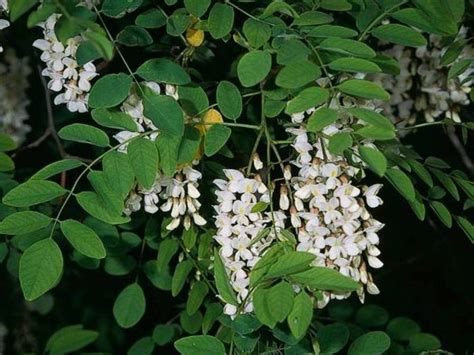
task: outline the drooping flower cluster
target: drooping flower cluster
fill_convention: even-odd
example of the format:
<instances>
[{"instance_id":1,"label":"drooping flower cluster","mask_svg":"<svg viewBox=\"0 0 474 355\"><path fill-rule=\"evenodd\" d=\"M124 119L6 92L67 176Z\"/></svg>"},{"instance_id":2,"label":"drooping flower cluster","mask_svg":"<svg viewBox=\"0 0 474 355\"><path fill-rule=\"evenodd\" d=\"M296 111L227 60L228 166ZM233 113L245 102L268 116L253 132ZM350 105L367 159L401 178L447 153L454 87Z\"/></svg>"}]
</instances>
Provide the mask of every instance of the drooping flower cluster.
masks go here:
<instances>
[{"instance_id":1,"label":"drooping flower cluster","mask_svg":"<svg viewBox=\"0 0 474 355\"><path fill-rule=\"evenodd\" d=\"M313 265L330 267L363 284L368 293L375 294L380 293L366 267L379 268L384 266L378 257L381 253L377 247L379 240L377 233L384 225L372 217L367 208L375 208L383 203L377 195L382 185L364 186L356 186L353 180L359 168L353 166L342 156L334 155L327 151L327 142L324 138L312 144L304 123L305 113L292 115L292 122L301 125L297 128L291 128L287 131L295 136L293 147L298 154L292 164L297 170L297 174L289 180L293 194L293 205L290 206L286 198L280 197L280 207L284 210L289 209L291 222L297 233L298 241L297 250L310 252L317 256ZM345 299L350 295L325 292L317 305L323 308L332 298ZM323 134L332 135L344 129L343 125L336 123L325 128ZM359 297L363 302L365 293L362 287L359 292Z\"/></svg>"},{"instance_id":2,"label":"drooping flower cluster","mask_svg":"<svg viewBox=\"0 0 474 355\"><path fill-rule=\"evenodd\" d=\"M0 0L0 14L8 12L8 4L7 0ZM10 22L9 21L4 19L0 19L0 31L10 26ZM3 51L3 48L0 44L0 53L4 52Z\"/></svg>"},{"instance_id":3,"label":"drooping flower cluster","mask_svg":"<svg viewBox=\"0 0 474 355\"><path fill-rule=\"evenodd\" d=\"M76 53L79 46L84 40L80 35L68 39L66 44L61 43L56 36L54 28L61 14L52 14L46 21L40 24L43 29L44 38L36 40L32 45L42 51L41 60L46 63L46 68L42 71L42 75L50 79L48 83L48 88L58 94L54 100L55 105L66 104L69 111L82 113L88 111L88 102L89 92L91 88L91 82L98 74L95 66L91 61L83 65L79 65L76 59Z\"/></svg>"},{"instance_id":4,"label":"drooping flower cluster","mask_svg":"<svg viewBox=\"0 0 474 355\"><path fill-rule=\"evenodd\" d=\"M426 121L430 122L439 119L449 118L457 122L461 121L459 115L460 106L469 104L468 96L473 82L472 75L474 71L473 67L469 68L459 75L448 80L448 68L441 66L441 60L449 45L442 41L441 37L434 35L430 35L428 45L420 47L415 50L396 45L383 53L395 59L400 64L400 74L395 76L378 74L370 77L370 79L380 83L391 95L390 101L382 105L385 114L392 119L395 123L412 124L416 121L417 113L422 112ZM468 41L456 62L474 57L474 48ZM456 39L461 41L467 37L467 28L462 27Z\"/></svg>"},{"instance_id":5,"label":"drooping flower cluster","mask_svg":"<svg viewBox=\"0 0 474 355\"><path fill-rule=\"evenodd\" d=\"M281 212L266 213L258 212L252 212L252 208L259 202L270 203L270 195L268 189L259 178L247 178L240 171L227 169L224 173L227 179L216 179L214 182L218 189L216 191L218 205L214 206L216 213L215 218L216 234L214 238L221 247L219 251L229 276L231 284L237 295L240 306L239 312L247 313L253 311L253 306L249 292L249 272L265 252L272 244L276 237L273 230L266 236L261 238L257 236L270 222L274 223L276 229L284 228L285 215ZM238 311L237 307L227 303L223 311L230 316L235 316Z\"/></svg>"},{"instance_id":6,"label":"drooping flower cluster","mask_svg":"<svg viewBox=\"0 0 474 355\"><path fill-rule=\"evenodd\" d=\"M129 215L140 210L142 206L147 213L155 214L158 210L170 213L171 220L166 227L169 230L174 230L182 224L186 230L190 228L192 223L203 226L207 221L198 213L201 205L198 199L200 195L198 188L202 174L188 165L180 168L173 177L168 177L158 172L154 184L148 189L138 185L128 196L125 206L125 213ZM137 127L137 132L123 130L114 136L122 144L143 132L154 132L144 137L151 140L155 141L159 134L156 127L150 119L145 116L143 102L138 93L132 91L121 107L121 111L128 114L133 120ZM145 82L145 86L158 95L163 91L160 85L154 82ZM165 94L177 100L176 86L166 85L164 89ZM127 144L123 144L118 151L127 152Z\"/></svg>"},{"instance_id":7,"label":"drooping flower cluster","mask_svg":"<svg viewBox=\"0 0 474 355\"><path fill-rule=\"evenodd\" d=\"M18 144L24 141L26 135L32 128L24 122L29 118L27 110L30 101L26 92L29 86L28 76L31 74L31 68L27 58L18 58L14 50L8 49L4 54L0 63L0 126L2 131L9 135Z\"/></svg>"}]
</instances>

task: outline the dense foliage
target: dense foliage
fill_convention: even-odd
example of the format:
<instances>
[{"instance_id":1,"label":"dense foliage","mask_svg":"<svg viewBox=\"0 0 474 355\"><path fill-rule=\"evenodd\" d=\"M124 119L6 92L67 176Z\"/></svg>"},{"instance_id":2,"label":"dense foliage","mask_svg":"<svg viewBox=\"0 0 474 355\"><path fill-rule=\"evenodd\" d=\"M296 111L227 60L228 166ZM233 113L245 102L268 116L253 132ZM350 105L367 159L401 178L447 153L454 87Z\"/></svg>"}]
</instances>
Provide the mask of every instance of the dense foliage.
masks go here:
<instances>
[{"instance_id":1,"label":"dense foliage","mask_svg":"<svg viewBox=\"0 0 474 355\"><path fill-rule=\"evenodd\" d=\"M472 338L443 346L443 336L422 317L416 320L418 304L410 304L410 274L420 262L416 254L428 255L427 269L455 270L457 275L448 278L456 290L466 286L459 270L468 263L474 230L469 214L474 204L473 166L469 153L474 74L472 2L461 0L83 0L0 0L0 172L0 235L1 284L0 353L39 352L58 354L85 351L137 354L165 353L198 354L308 353L391 354L472 350ZM459 298L468 309L472 300L467 291L455 297L429 291L416 301L443 307L449 297ZM430 231L456 238L460 246L436 245ZM457 248L461 249L457 266L444 265L445 258L456 258ZM472 328L472 306L464 317ZM431 278L441 283L446 279L437 274ZM386 289L394 298L382 298Z\"/></svg>"}]
</instances>

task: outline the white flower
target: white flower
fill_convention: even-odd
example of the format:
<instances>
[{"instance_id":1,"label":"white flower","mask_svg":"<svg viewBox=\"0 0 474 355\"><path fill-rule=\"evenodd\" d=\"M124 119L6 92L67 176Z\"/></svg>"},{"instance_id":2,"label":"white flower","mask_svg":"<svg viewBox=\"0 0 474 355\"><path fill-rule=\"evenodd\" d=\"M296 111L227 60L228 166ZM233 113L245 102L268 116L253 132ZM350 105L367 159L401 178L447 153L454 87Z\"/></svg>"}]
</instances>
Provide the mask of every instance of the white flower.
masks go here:
<instances>
[{"instance_id":1,"label":"white flower","mask_svg":"<svg viewBox=\"0 0 474 355\"><path fill-rule=\"evenodd\" d=\"M378 193L383 185L381 184L374 184L368 188L364 194L368 206L372 208L375 208L383 204L383 202L381 198L377 196Z\"/></svg>"},{"instance_id":2,"label":"white flower","mask_svg":"<svg viewBox=\"0 0 474 355\"><path fill-rule=\"evenodd\" d=\"M272 214L252 213L252 208L257 202L269 201L269 192L259 178L247 178L238 170L226 169L224 173L227 180L217 179L214 182L217 187L216 194L218 204L213 208L216 212L215 219L215 226L217 230L214 238L220 246L219 253L229 274L231 285L236 292L239 303L244 303L242 313L253 312L252 300L249 296L249 272L277 237L274 233L284 227L285 214L276 212ZM259 239L254 239L271 221L275 223L269 234ZM237 307L227 304L224 308L224 312L232 317L237 316Z\"/></svg>"},{"instance_id":3,"label":"white flower","mask_svg":"<svg viewBox=\"0 0 474 355\"><path fill-rule=\"evenodd\" d=\"M90 62L81 66L77 63L76 56L77 49L84 40L82 36L77 36L68 39L66 48L57 38L54 29L57 22L61 16L60 14L52 14L45 22L39 24L43 29L43 34L44 38L35 40L33 46L42 51L41 60L46 63L46 68L42 71L42 75L49 78L48 88L53 91L58 93L54 101L55 105L66 104L69 111L83 113L88 111L88 102L89 92L91 88L91 82L97 75L95 66Z\"/></svg>"}]
</instances>

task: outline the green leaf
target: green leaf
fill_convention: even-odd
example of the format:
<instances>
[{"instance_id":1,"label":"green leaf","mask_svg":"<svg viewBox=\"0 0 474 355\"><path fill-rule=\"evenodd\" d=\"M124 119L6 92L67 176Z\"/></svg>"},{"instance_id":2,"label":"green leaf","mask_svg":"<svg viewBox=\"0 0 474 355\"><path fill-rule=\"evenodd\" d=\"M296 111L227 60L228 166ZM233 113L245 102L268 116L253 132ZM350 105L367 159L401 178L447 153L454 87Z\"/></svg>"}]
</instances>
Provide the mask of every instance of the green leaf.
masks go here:
<instances>
[{"instance_id":1,"label":"green leaf","mask_svg":"<svg viewBox=\"0 0 474 355\"><path fill-rule=\"evenodd\" d=\"M340 352L346 345L349 339L350 333L348 328L345 324L341 323L335 323L327 325L320 328L317 334L317 340L320 346L320 350L322 354L335 354Z\"/></svg>"},{"instance_id":2,"label":"green leaf","mask_svg":"<svg viewBox=\"0 0 474 355\"><path fill-rule=\"evenodd\" d=\"M184 260L178 264L173 275L172 282L171 290L172 292L172 296L175 297L179 294L184 286L184 285L189 274L192 270L193 269L193 265L191 261L189 260Z\"/></svg>"},{"instance_id":3,"label":"green leaf","mask_svg":"<svg viewBox=\"0 0 474 355\"><path fill-rule=\"evenodd\" d=\"M311 299L306 292L303 291L295 297L292 310L288 316L288 324L292 334L296 339L301 339L306 333L311 322L313 314L313 303Z\"/></svg>"},{"instance_id":4,"label":"green leaf","mask_svg":"<svg viewBox=\"0 0 474 355\"><path fill-rule=\"evenodd\" d=\"M231 119L235 120L239 118L242 113L243 106L242 103L242 98L239 90L233 83L226 81L221 81L218 86L216 96L219 109L225 117Z\"/></svg>"},{"instance_id":5,"label":"green leaf","mask_svg":"<svg viewBox=\"0 0 474 355\"><path fill-rule=\"evenodd\" d=\"M253 299L252 300L255 314L257 318L260 322L273 329L276 325L278 321L277 320L273 312L274 310L269 307L268 296L270 292L270 289L257 288L253 295Z\"/></svg>"},{"instance_id":6,"label":"green leaf","mask_svg":"<svg viewBox=\"0 0 474 355\"><path fill-rule=\"evenodd\" d=\"M413 159L407 159L408 164L410 165L412 169L419 178L426 184L430 187L433 187L433 180L428 170L419 162Z\"/></svg>"},{"instance_id":7,"label":"green leaf","mask_svg":"<svg viewBox=\"0 0 474 355\"><path fill-rule=\"evenodd\" d=\"M107 16L115 18L119 18L124 16L127 13L131 12L135 10L142 4L143 0L104 0L102 6L101 11Z\"/></svg>"},{"instance_id":8,"label":"green leaf","mask_svg":"<svg viewBox=\"0 0 474 355\"><path fill-rule=\"evenodd\" d=\"M448 72L448 79L452 79L456 78L462 74L469 68L472 63L472 60L468 59L464 59L458 61L452 65Z\"/></svg>"},{"instance_id":9,"label":"green leaf","mask_svg":"<svg viewBox=\"0 0 474 355\"><path fill-rule=\"evenodd\" d=\"M15 150L17 147L17 145L13 139L8 135L4 133L0 133L0 152L3 152Z\"/></svg>"},{"instance_id":10,"label":"green leaf","mask_svg":"<svg viewBox=\"0 0 474 355\"><path fill-rule=\"evenodd\" d=\"M91 31L87 31L82 34L86 37L103 58L109 61L113 59L114 53L114 45L105 34Z\"/></svg>"},{"instance_id":11,"label":"green leaf","mask_svg":"<svg viewBox=\"0 0 474 355\"><path fill-rule=\"evenodd\" d=\"M312 261L315 259L315 255L310 253L304 252L294 251L286 254L282 256L272 265L267 273L266 272L265 278L277 278L283 276L301 272L307 270Z\"/></svg>"},{"instance_id":12,"label":"green leaf","mask_svg":"<svg viewBox=\"0 0 474 355\"><path fill-rule=\"evenodd\" d=\"M383 70L376 64L367 60L359 58L339 58L329 63L329 68L336 71L349 72L374 73L378 73Z\"/></svg>"},{"instance_id":13,"label":"green leaf","mask_svg":"<svg viewBox=\"0 0 474 355\"><path fill-rule=\"evenodd\" d=\"M123 217L114 213L104 202L96 193L89 191L85 191L76 195L76 198L80 206L88 213L92 216L106 223L111 224L120 224L127 223L131 219L128 217Z\"/></svg>"},{"instance_id":14,"label":"green leaf","mask_svg":"<svg viewBox=\"0 0 474 355\"><path fill-rule=\"evenodd\" d=\"M191 79L189 75L180 65L173 62L167 59L163 58L157 59L151 59L142 64L137 70L136 74L145 80L158 82L162 82L167 84L180 85L185 85L190 83Z\"/></svg>"},{"instance_id":15,"label":"green leaf","mask_svg":"<svg viewBox=\"0 0 474 355\"><path fill-rule=\"evenodd\" d=\"M64 327L55 332L49 339L46 346L46 350L48 354L64 354L78 351L79 350L94 342L99 337L99 333L95 331L83 329L82 325L73 325Z\"/></svg>"},{"instance_id":16,"label":"green leaf","mask_svg":"<svg viewBox=\"0 0 474 355\"><path fill-rule=\"evenodd\" d=\"M354 133L356 133L362 137L377 140L390 140L394 139L396 135L394 130L389 130L386 128L377 127L369 125L359 129Z\"/></svg>"},{"instance_id":17,"label":"green leaf","mask_svg":"<svg viewBox=\"0 0 474 355\"><path fill-rule=\"evenodd\" d=\"M357 118L375 127L382 129L393 131L395 130L393 123L387 118L379 113L368 109L362 108L349 108L348 112Z\"/></svg>"},{"instance_id":18,"label":"green leaf","mask_svg":"<svg viewBox=\"0 0 474 355\"><path fill-rule=\"evenodd\" d=\"M308 34L309 37L320 38L336 37L343 38L349 38L357 36L358 32L350 28L336 25L322 25L312 28Z\"/></svg>"},{"instance_id":19,"label":"green leaf","mask_svg":"<svg viewBox=\"0 0 474 355\"><path fill-rule=\"evenodd\" d=\"M186 126L184 134L179 148L178 159L178 164L186 164L191 163L196 157L201 147L201 135L198 129L194 127Z\"/></svg>"},{"instance_id":20,"label":"green leaf","mask_svg":"<svg viewBox=\"0 0 474 355\"><path fill-rule=\"evenodd\" d=\"M85 65L87 63L97 59L101 58L102 56L101 52L98 50L92 41L83 41L79 46L77 50L76 55L77 64L81 66Z\"/></svg>"},{"instance_id":21,"label":"green leaf","mask_svg":"<svg viewBox=\"0 0 474 355\"><path fill-rule=\"evenodd\" d=\"M181 137L184 133L184 119L183 112L177 102L169 96L165 95L157 95L151 94L145 96L143 103L144 107L144 115L153 121L156 126L164 132L170 135Z\"/></svg>"},{"instance_id":22,"label":"green leaf","mask_svg":"<svg viewBox=\"0 0 474 355\"><path fill-rule=\"evenodd\" d=\"M158 153L155 144L148 139L140 137L131 142L128 146L127 151L132 168L139 183L146 189L150 189L154 184L158 170Z\"/></svg>"},{"instance_id":23,"label":"green leaf","mask_svg":"<svg viewBox=\"0 0 474 355\"><path fill-rule=\"evenodd\" d=\"M238 77L241 83L245 87L250 87L255 85L263 81L270 71L271 67L271 55L266 51L256 50L245 54L239 61L237 67L237 71Z\"/></svg>"},{"instance_id":24,"label":"green leaf","mask_svg":"<svg viewBox=\"0 0 474 355\"><path fill-rule=\"evenodd\" d=\"M327 108L323 107L314 112L310 117L308 121L307 127L307 131L316 133L322 131L326 127L332 124L337 121L338 117L337 111Z\"/></svg>"},{"instance_id":25,"label":"green leaf","mask_svg":"<svg viewBox=\"0 0 474 355\"><path fill-rule=\"evenodd\" d=\"M173 325L165 325L159 324L154 328L153 333L153 339L156 344L160 346L166 345L172 341L175 331Z\"/></svg>"},{"instance_id":26,"label":"green leaf","mask_svg":"<svg viewBox=\"0 0 474 355\"><path fill-rule=\"evenodd\" d=\"M301 14L300 15L300 16L295 18L293 22L293 25L302 26L311 26L324 24L329 23L333 21L333 17L329 14L323 12L315 11L309 11Z\"/></svg>"},{"instance_id":27,"label":"green leaf","mask_svg":"<svg viewBox=\"0 0 474 355\"><path fill-rule=\"evenodd\" d=\"M91 90L88 103L91 108L107 108L116 106L123 102L128 96L132 83L132 79L129 75L122 73L117 74L108 74L99 79L93 86Z\"/></svg>"},{"instance_id":28,"label":"green leaf","mask_svg":"<svg viewBox=\"0 0 474 355\"><path fill-rule=\"evenodd\" d=\"M268 291L266 299L268 309L272 310L274 319L275 319L279 322L283 322L287 317L292 309L294 301L294 292L292 287L287 281L282 281L277 284L271 287Z\"/></svg>"},{"instance_id":29,"label":"green leaf","mask_svg":"<svg viewBox=\"0 0 474 355\"><path fill-rule=\"evenodd\" d=\"M243 32L250 46L256 49L262 46L270 39L272 31L271 32L271 27L267 24L260 21L250 18L244 22L243 28Z\"/></svg>"},{"instance_id":30,"label":"green leaf","mask_svg":"<svg viewBox=\"0 0 474 355\"><path fill-rule=\"evenodd\" d=\"M153 29L159 28L164 26L165 24L166 26L166 18L158 9L154 9L152 8L137 16L135 20L135 24L144 28Z\"/></svg>"},{"instance_id":31,"label":"green leaf","mask_svg":"<svg viewBox=\"0 0 474 355\"><path fill-rule=\"evenodd\" d=\"M454 62L459 56L465 47L466 43L464 40L459 40L450 44L443 55L440 61L440 66L445 66L450 64Z\"/></svg>"},{"instance_id":32,"label":"green leaf","mask_svg":"<svg viewBox=\"0 0 474 355\"><path fill-rule=\"evenodd\" d=\"M193 15L198 18L205 14L207 11L211 3L211 0L184 0L184 5L187 10Z\"/></svg>"},{"instance_id":33,"label":"green leaf","mask_svg":"<svg viewBox=\"0 0 474 355\"><path fill-rule=\"evenodd\" d=\"M374 58L376 55L375 51L367 45L358 41L349 39L332 37L324 40L319 45L321 49L327 51L364 58Z\"/></svg>"},{"instance_id":34,"label":"green leaf","mask_svg":"<svg viewBox=\"0 0 474 355\"><path fill-rule=\"evenodd\" d=\"M230 284L230 281L219 253L218 254L217 249L214 254L214 275L217 289L221 298L227 303L237 306L238 302L235 294Z\"/></svg>"},{"instance_id":35,"label":"green leaf","mask_svg":"<svg viewBox=\"0 0 474 355\"><path fill-rule=\"evenodd\" d=\"M411 202L415 200L416 195L415 194L415 190L413 184L411 180L404 172L399 169L393 168L389 168L386 172L385 176L389 181L402 196L407 200Z\"/></svg>"},{"instance_id":36,"label":"green leaf","mask_svg":"<svg viewBox=\"0 0 474 355\"><path fill-rule=\"evenodd\" d=\"M313 289L320 290L325 290L339 292L349 292L354 291L360 288L360 284L348 277L347 277L332 269L323 267L312 267L311 269L303 272L291 275L290 278L295 282Z\"/></svg>"},{"instance_id":37,"label":"green leaf","mask_svg":"<svg viewBox=\"0 0 474 355\"><path fill-rule=\"evenodd\" d=\"M149 45L153 43L153 39L148 31L142 27L133 25L129 25L124 28L117 36L116 42L129 47L144 46Z\"/></svg>"},{"instance_id":38,"label":"green leaf","mask_svg":"<svg viewBox=\"0 0 474 355\"><path fill-rule=\"evenodd\" d=\"M83 165L81 161L73 159L65 159L52 163L44 167L31 176L29 180L42 180L47 179L60 173L71 170Z\"/></svg>"},{"instance_id":39,"label":"green leaf","mask_svg":"<svg viewBox=\"0 0 474 355\"><path fill-rule=\"evenodd\" d=\"M409 204L415 214L420 221L424 221L426 214L426 209L423 201L420 196L417 195L414 201L409 201Z\"/></svg>"},{"instance_id":40,"label":"green leaf","mask_svg":"<svg viewBox=\"0 0 474 355\"><path fill-rule=\"evenodd\" d=\"M155 348L154 340L150 337L143 337L134 343L130 349L128 350L127 355L152 355Z\"/></svg>"},{"instance_id":41,"label":"green leaf","mask_svg":"<svg viewBox=\"0 0 474 355\"><path fill-rule=\"evenodd\" d=\"M438 338L433 335L426 333L416 333L411 336L409 340L408 349L416 353L421 353L433 351L438 349L441 347L441 343Z\"/></svg>"},{"instance_id":42,"label":"green leaf","mask_svg":"<svg viewBox=\"0 0 474 355\"><path fill-rule=\"evenodd\" d=\"M167 134L160 134L155 142L159 153L160 166L162 170L166 176L171 176L175 174L177 163L179 150L181 139L175 136Z\"/></svg>"},{"instance_id":43,"label":"green leaf","mask_svg":"<svg viewBox=\"0 0 474 355\"><path fill-rule=\"evenodd\" d=\"M346 94L367 99L376 99L386 101L390 100L390 94L377 84L367 80L357 79L351 79L345 81L338 86L339 90Z\"/></svg>"},{"instance_id":44,"label":"green leaf","mask_svg":"<svg viewBox=\"0 0 474 355\"><path fill-rule=\"evenodd\" d=\"M359 151L361 158L369 167L375 173L380 177L384 176L385 172L387 168L387 160L384 155L380 151L373 148L364 146L360 146Z\"/></svg>"},{"instance_id":45,"label":"green leaf","mask_svg":"<svg viewBox=\"0 0 474 355\"><path fill-rule=\"evenodd\" d=\"M54 287L59 281L61 277L63 269L63 257L60 249L53 239L48 238L39 241L29 247L21 257L20 262L19 271L20 283L25 299L29 301L32 301L38 298Z\"/></svg>"},{"instance_id":46,"label":"green leaf","mask_svg":"<svg viewBox=\"0 0 474 355\"><path fill-rule=\"evenodd\" d=\"M101 240L92 228L72 219L67 219L69 220L62 221L60 225L62 231L66 238L77 251L86 256L95 259L102 259L106 257L106 251Z\"/></svg>"},{"instance_id":47,"label":"green leaf","mask_svg":"<svg viewBox=\"0 0 474 355\"><path fill-rule=\"evenodd\" d=\"M405 24L422 30L425 32L432 33L440 35L445 35L445 33L440 31L434 27L432 25L427 15L422 11L418 9L412 8L405 8L395 12L391 14L391 17L395 18L396 20Z\"/></svg>"},{"instance_id":48,"label":"green leaf","mask_svg":"<svg viewBox=\"0 0 474 355\"><path fill-rule=\"evenodd\" d=\"M9 156L2 152L0 152L0 172L6 172L11 171L15 169L15 165L14 162Z\"/></svg>"},{"instance_id":49,"label":"green leaf","mask_svg":"<svg viewBox=\"0 0 474 355\"><path fill-rule=\"evenodd\" d=\"M144 315L146 307L146 301L144 293L141 287L136 283L134 283L129 285L120 292L113 305L113 314L118 324L123 328L130 328L137 324Z\"/></svg>"},{"instance_id":50,"label":"green leaf","mask_svg":"<svg viewBox=\"0 0 474 355\"><path fill-rule=\"evenodd\" d=\"M104 177L111 188L124 198L128 195L133 186L135 176L129 159L128 155L117 151L111 151L105 155L102 162Z\"/></svg>"},{"instance_id":51,"label":"green leaf","mask_svg":"<svg viewBox=\"0 0 474 355\"><path fill-rule=\"evenodd\" d=\"M265 211L269 206L269 203L264 202L262 201L258 201L251 209L251 213L257 213Z\"/></svg>"},{"instance_id":52,"label":"green leaf","mask_svg":"<svg viewBox=\"0 0 474 355\"><path fill-rule=\"evenodd\" d=\"M176 341L174 345L180 354L185 355L196 355L200 354L217 355L225 355L226 351L223 343L218 339L212 336L206 335L200 335L196 336L192 336L184 337Z\"/></svg>"},{"instance_id":53,"label":"green leaf","mask_svg":"<svg viewBox=\"0 0 474 355\"><path fill-rule=\"evenodd\" d=\"M99 108L92 110L92 119L102 126L110 128L120 129L124 129L127 131L137 132L137 125L130 115L123 112L118 111L114 111L103 108Z\"/></svg>"},{"instance_id":54,"label":"green leaf","mask_svg":"<svg viewBox=\"0 0 474 355\"><path fill-rule=\"evenodd\" d=\"M204 149L205 155L209 157L217 153L225 144L229 138L232 132L230 128L226 126L217 124L211 126L207 133L205 137Z\"/></svg>"},{"instance_id":55,"label":"green leaf","mask_svg":"<svg viewBox=\"0 0 474 355\"><path fill-rule=\"evenodd\" d=\"M460 197L458 189L452 178L447 174L446 174L439 170L434 168L429 169L432 171L435 176L441 183L444 187L453 197L456 201L460 201Z\"/></svg>"},{"instance_id":56,"label":"green leaf","mask_svg":"<svg viewBox=\"0 0 474 355\"><path fill-rule=\"evenodd\" d=\"M315 87L310 87L302 91L294 98L288 102L285 112L288 114L292 114L296 113L303 112L311 108L316 107L327 101L329 97L329 93L326 89Z\"/></svg>"},{"instance_id":57,"label":"green leaf","mask_svg":"<svg viewBox=\"0 0 474 355\"><path fill-rule=\"evenodd\" d=\"M442 223L447 227L450 228L452 227L452 218L451 214L444 204L438 201L430 201L430 206L433 210Z\"/></svg>"},{"instance_id":58,"label":"green leaf","mask_svg":"<svg viewBox=\"0 0 474 355\"><path fill-rule=\"evenodd\" d=\"M303 61L292 62L287 65L281 69L276 78L275 83L279 86L284 88L293 89L301 87L307 84L312 82L321 76L321 71L317 65L307 60L301 60Z\"/></svg>"},{"instance_id":59,"label":"green leaf","mask_svg":"<svg viewBox=\"0 0 474 355\"><path fill-rule=\"evenodd\" d=\"M14 207L27 207L47 202L61 196L67 192L66 190L56 183L50 181L36 180L30 180L10 190L3 198L3 204Z\"/></svg>"},{"instance_id":60,"label":"green leaf","mask_svg":"<svg viewBox=\"0 0 474 355\"><path fill-rule=\"evenodd\" d=\"M442 34L447 35L455 35L458 31L458 27L450 8L449 3L443 0L419 0L414 4L424 13L425 17L432 27L433 27Z\"/></svg>"},{"instance_id":61,"label":"green leaf","mask_svg":"<svg viewBox=\"0 0 474 355\"><path fill-rule=\"evenodd\" d=\"M408 318L402 317L398 317L392 319L388 324L386 330L389 336L395 340L404 342L409 340L412 335L419 333L421 329L417 323L412 320Z\"/></svg>"},{"instance_id":62,"label":"green leaf","mask_svg":"<svg viewBox=\"0 0 474 355\"><path fill-rule=\"evenodd\" d=\"M33 211L22 211L11 214L4 218L0 224L0 234L12 235L16 235L30 233L46 227L52 222L52 218L41 213Z\"/></svg>"},{"instance_id":63,"label":"green leaf","mask_svg":"<svg viewBox=\"0 0 474 355\"><path fill-rule=\"evenodd\" d=\"M373 331L362 335L355 340L351 345L348 351L348 355L362 355L377 354L381 354L388 350L390 346L391 342L389 336L385 333L381 331Z\"/></svg>"},{"instance_id":64,"label":"green leaf","mask_svg":"<svg viewBox=\"0 0 474 355\"><path fill-rule=\"evenodd\" d=\"M398 24L386 24L375 28L372 32L372 35L380 40L406 46L415 47L423 46L427 44L426 39L418 32L406 26Z\"/></svg>"},{"instance_id":65,"label":"green leaf","mask_svg":"<svg viewBox=\"0 0 474 355\"><path fill-rule=\"evenodd\" d=\"M291 38L286 41L278 48L277 52L277 56L276 60L278 64L285 65L289 63L299 61L306 60L311 52L311 51L304 43L299 40Z\"/></svg>"},{"instance_id":66,"label":"green leaf","mask_svg":"<svg viewBox=\"0 0 474 355\"><path fill-rule=\"evenodd\" d=\"M338 155L342 155L344 151L352 146L353 142L353 140L350 134L346 132L342 132L334 135L329 138L328 150L332 153Z\"/></svg>"},{"instance_id":67,"label":"green leaf","mask_svg":"<svg viewBox=\"0 0 474 355\"><path fill-rule=\"evenodd\" d=\"M352 9L352 5L348 1L344 0L321 0L320 7L326 10L335 11L348 11Z\"/></svg>"},{"instance_id":68,"label":"green leaf","mask_svg":"<svg viewBox=\"0 0 474 355\"><path fill-rule=\"evenodd\" d=\"M172 258L177 252L179 248L178 242L174 239L166 239L160 244L159 249L157 257L157 264L156 264L158 272L164 272L168 266L168 265Z\"/></svg>"},{"instance_id":69,"label":"green leaf","mask_svg":"<svg viewBox=\"0 0 474 355\"><path fill-rule=\"evenodd\" d=\"M186 312L190 315L196 313L202 304L206 295L207 295L209 289L207 285L204 281L195 282L191 288L187 301L186 306Z\"/></svg>"},{"instance_id":70,"label":"green leaf","mask_svg":"<svg viewBox=\"0 0 474 355\"><path fill-rule=\"evenodd\" d=\"M181 104L184 111L190 116L196 116L200 114L206 110L209 106L209 100L205 91L200 86L194 85L189 85L187 86L180 86L178 89L179 101Z\"/></svg>"},{"instance_id":71,"label":"green leaf","mask_svg":"<svg viewBox=\"0 0 474 355\"><path fill-rule=\"evenodd\" d=\"M96 127L84 124L79 123L75 123L64 127L58 132L58 136L62 139L72 141L89 144L101 147L106 147L110 144L109 139L106 133L100 129Z\"/></svg>"},{"instance_id":72,"label":"green leaf","mask_svg":"<svg viewBox=\"0 0 474 355\"><path fill-rule=\"evenodd\" d=\"M32 8L37 4L38 4L39 0L13 0L15 1L11 1L7 4L11 7L9 9L10 15L10 19L13 23L15 21Z\"/></svg>"},{"instance_id":73,"label":"green leaf","mask_svg":"<svg viewBox=\"0 0 474 355\"><path fill-rule=\"evenodd\" d=\"M215 3L211 9L208 19L208 29L211 35L215 39L220 39L224 37L229 34L233 27L234 19L234 9L230 6L225 4L219 3Z\"/></svg>"},{"instance_id":74,"label":"green leaf","mask_svg":"<svg viewBox=\"0 0 474 355\"><path fill-rule=\"evenodd\" d=\"M461 228L468 237L472 244L473 242L474 244L474 227L469 220L466 219L460 216L455 216L455 219L460 228Z\"/></svg>"}]
</instances>

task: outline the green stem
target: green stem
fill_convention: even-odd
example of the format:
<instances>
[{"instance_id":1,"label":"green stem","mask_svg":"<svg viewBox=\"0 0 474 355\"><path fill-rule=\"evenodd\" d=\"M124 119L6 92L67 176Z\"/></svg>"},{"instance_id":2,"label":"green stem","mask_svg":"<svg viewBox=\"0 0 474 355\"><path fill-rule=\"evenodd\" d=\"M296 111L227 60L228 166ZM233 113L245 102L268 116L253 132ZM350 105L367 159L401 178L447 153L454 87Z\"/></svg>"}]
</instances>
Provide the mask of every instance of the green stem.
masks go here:
<instances>
[{"instance_id":1,"label":"green stem","mask_svg":"<svg viewBox=\"0 0 474 355\"><path fill-rule=\"evenodd\" d=\"M253 156L256 152L258 148L259 144L264 132L262 127L260 129L256 139L250 155L250 158L247 167L247 175L249 175L251 170L253 160Z\"/></svg>"},{"instance_id":2,"label":"green stem","mask_svg":"<svg viewBox=\"0 0 474 355\"><path fill-rule=\"evenodd\" d=\"M262 23L264 23L273 27L275 24L269 22L256 17L244 10L238 6L232 3L231 1L227 0L224 2L238 11L250 18L251 18Z\"/></svg>"},{"instance_id":3,"label":"green stem","mask_svg":"<svg viewBox=\"0 0 474 355\"><path fill-rule=\"evenodd\" d=\"M131 138L123 142L108 150L95 159L89 164L85 168L81 173L76 179L68 194L60 208L54 220L52 229L49 237L52 238L56 226L60 218L65 207L72 196L80 181L87 172L107 154L112 151L116 150L120 147L140 137L143 137L158 132L158 130L154 130L152 131L146 132L139 135Z\"/></svg>"},{"instance_id":4,"label":"green stem","mask_svg":"<svg viewBox=\"0 0 474 355\"><path fill-rule=\"evenodd\" d=\"M428 122L416 125L403 127L397 128L397 130L408 130L425 127L439 125L446 125L463 126L463 124L462 123L450 122L448 125L446 122L442 121L436 121L434 122Z\"/></svg>"},{"instance_id":5,"label":"green stem","mask_svg":"<svg viewBox=\"0 0 474 355\"><path fill-rule=\"evenodd\" d=\"M372 21L367 27L361 34L358 40L358 41L362 41L367 34L370 30L394 10L407 3L409 1L405 0L393 6L387 10L386 10Z\"/></svg>"}]
</instances>

